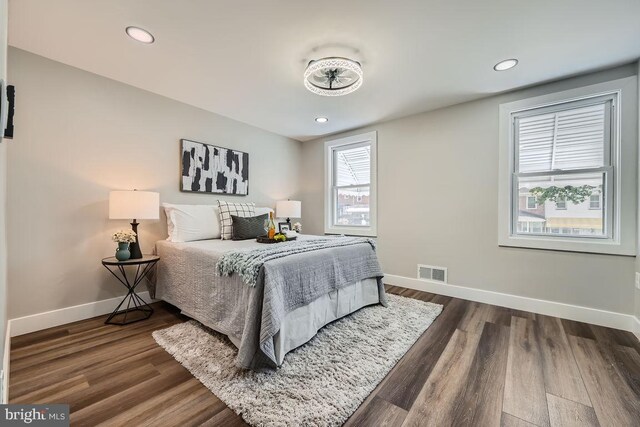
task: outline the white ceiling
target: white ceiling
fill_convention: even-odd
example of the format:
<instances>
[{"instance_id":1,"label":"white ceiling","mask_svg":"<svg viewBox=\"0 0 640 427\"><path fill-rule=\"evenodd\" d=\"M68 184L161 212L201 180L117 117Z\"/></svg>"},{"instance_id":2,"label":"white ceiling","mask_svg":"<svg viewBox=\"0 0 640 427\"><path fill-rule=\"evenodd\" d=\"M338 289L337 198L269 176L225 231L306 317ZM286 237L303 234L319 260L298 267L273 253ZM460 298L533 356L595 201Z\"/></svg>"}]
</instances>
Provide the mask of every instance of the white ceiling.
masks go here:
<instances>
[{"instance_id":1,"label":"white ceiling","mask_svg":"<svg viewBox=\"0 0 640 427\"><path fill-rule=\"evenodd\" d=\"M612 65L627 63L640 57L640 0L396 0L320 0L227 0L10 0L9 42L13 46L296 139L303 140L490 95L494 93ZM363 63L364 84L356 93L333 99L312 94L304 88L302 75L308 61L325 56L347 56ZM143 45L128 38L123 29L131 24L151 31L157 39L153 45ZM498 73L491 69L497 61L516 56L521 64L509 71ZM329 123L317 124L314 117L329 116Z\"/></svg>"}]
</instances>

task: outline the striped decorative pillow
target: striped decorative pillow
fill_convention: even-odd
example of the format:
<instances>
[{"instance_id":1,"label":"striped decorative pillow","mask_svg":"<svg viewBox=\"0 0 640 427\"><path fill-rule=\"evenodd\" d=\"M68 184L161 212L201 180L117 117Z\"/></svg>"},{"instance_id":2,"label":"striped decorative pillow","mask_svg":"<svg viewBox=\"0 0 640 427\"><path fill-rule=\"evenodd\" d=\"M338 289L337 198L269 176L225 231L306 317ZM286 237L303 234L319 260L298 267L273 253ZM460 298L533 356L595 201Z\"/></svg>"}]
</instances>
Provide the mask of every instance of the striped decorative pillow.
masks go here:
<instances>
[{"instance_id":1,"label":"striped decorative pillow","mask_svg":"<svg viewBox=\"0 0 640 427\"><path fill-rule=\"evenodd\" d=\"M221 230L221 240L231 240L233 235L233 221L231 217L232 215L240 217L250 217L255 216L255 203L232 203L218 200Z\"/></svg>"}]
</instances>

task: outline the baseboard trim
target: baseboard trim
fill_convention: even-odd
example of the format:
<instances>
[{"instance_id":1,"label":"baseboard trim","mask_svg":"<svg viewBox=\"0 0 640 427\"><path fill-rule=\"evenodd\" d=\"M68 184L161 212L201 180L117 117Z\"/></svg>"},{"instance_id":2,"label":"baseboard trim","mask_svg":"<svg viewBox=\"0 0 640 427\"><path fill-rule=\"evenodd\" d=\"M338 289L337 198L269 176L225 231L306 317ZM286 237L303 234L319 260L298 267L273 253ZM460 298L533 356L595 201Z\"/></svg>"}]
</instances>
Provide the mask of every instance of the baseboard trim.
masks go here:
<instances>
[{"instance_id":1,"label":"baseboard trim","mask_svg":"<svg viewBox=\"0 0 640 427\"><path fill-rule=\"evenodd\" d=\"M637 338L640 340L640 320L639 318L634 316L633 327L634 327L633 331Z\"/></svg>"},{"instance_id":2,"label":"baseboard trim","mask_svg":"<svg viewBox=\"0 0 640 427\"><path fill-rule=\"evenodd\" d=\"M468 300L521 310L625 330L632 332L640 339L640 320L635 316L592 308L478 289L412 278L397 275L385 274L385 283L392 285ZM3 369L5 373L2 386L8 383L10 338L17 336L106 314L112 312L119 303L123 297L116 297L108 299L12 319L8 321L5 342L5 353L3 357ZM138 294L147 301L155 301L150 298L149 292L145 291ZM7 397L2 393L3 398Z\"/></svg>"},{"instance_id":3,"label":"baseboard trim","mask_svg":"<svg viewBox=\"0 0 640 427\"><path fill-rule=\"evenodd\" d=\"M11 330L11 326L9 322L7 322L5 337L3 360L2 365L2 369L3 373L0 393L1 397L0 402L2 404L8 404L8 399L10 366Z\"/></svg>"},{"instance_id":4,"label":"baseboard trim","mask_svg":"<svg viewBox=\"0 0 640 427\"><path fill-rule=\"evenodd\" d=\"M635 316L593 308L502 293L424 280L395 275L386 274L384 280L386 284L448 296L515 309L598 325L624 330L640 334L640 322Z\"/></svg>"},{"instance_id":5,"label":"baseboard trim","mask_svg":"<svg viewBox=\"0 0 640 427\"><path fill-rule=\"evenodd\" d=\"M13 337L25 334L94 317L111 313L124 297L120 296L112 298L74 306L41 313L17 318L9 320L9 328L11 333L11 337ZM152 301L147 290L138 294L147 302Z\"/></svg>"}]
</instances>

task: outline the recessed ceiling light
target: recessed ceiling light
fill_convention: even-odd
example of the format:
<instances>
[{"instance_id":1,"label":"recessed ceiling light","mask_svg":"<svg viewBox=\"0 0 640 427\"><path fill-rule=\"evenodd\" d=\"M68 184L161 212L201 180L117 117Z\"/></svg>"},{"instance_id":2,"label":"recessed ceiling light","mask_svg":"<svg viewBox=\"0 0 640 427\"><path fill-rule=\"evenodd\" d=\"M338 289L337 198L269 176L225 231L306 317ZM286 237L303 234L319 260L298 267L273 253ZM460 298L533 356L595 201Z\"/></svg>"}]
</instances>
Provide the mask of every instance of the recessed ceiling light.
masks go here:
<instances>
[{"instance_id":1,"label":"recessed ceiling light","mask_svg":"<svg viewBox=\"0 0 640 427\"><path fill-rule=\"evenodd\" d=\"M504 71L510 69L514 67L518 64L518 60L516 59L508 59L502 61L498 63L493 67L495 71Z\"/></svg>"},{"instance_id":2,"label":"recessed ceiling light","mask_svg":"<svg viewBox=\"0 0 640 427\"><path fill-rule=\"evenodd\" d=\"M151 44L155 40L153 35L147 31L138 27L130 26L126 28L126 33L133 39L146 44Z\"/></svg>"},{"instance_id":3,"label":"recessed ceiling light","mask_svg":"<svg viewBox=\"0 0 640 427\"><path fill-rule=\"evenodd\" d=\"M315 121L319 123L325 123L329 121L330 120L326 117L319 117L315 118Z\"/></svg>"}]
</instances>

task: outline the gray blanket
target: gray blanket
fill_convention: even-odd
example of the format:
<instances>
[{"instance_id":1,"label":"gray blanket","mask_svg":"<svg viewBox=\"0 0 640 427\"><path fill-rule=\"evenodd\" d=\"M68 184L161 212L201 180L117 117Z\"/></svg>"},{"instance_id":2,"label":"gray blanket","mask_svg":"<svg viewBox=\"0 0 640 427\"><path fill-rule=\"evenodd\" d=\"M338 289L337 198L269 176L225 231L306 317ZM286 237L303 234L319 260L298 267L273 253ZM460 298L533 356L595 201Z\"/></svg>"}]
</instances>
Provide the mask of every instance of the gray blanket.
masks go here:
<instances>
[{"instance_id":1,"label":"gray blanket","mask_svg":"<svg viewBox=\"0 0 640 427\"><path fill-rule=\"evenodd\" d=\"M340 236L342 237L322 238L313 238L288 242L271 246L264 245L263 247L254 249L249 251L245 250L230 251L225 253L217 262L216 267L218 273L224 276L229 276L233 274L238 274L247 285L255 287L258 280L260 269L265 262L291 255L307 252L336 247L367 243L375 250L375 242L369 238L348 237Z\"/></svg>"},{"instance_id":2,"label":"gray blanket","mask_svg":"<svg viewBox=\"0 0 640 427\"><path fill-rule=\"evenodd\" d=\"M278 331L286 314L313 301L319 297L358 281L370 278L377 278L380 298L380 303L386 306L386 297L382 280L383 275L373 246L369 240L342 237L328 240L333 243L309 251L293 250L293 246L305 247L302 243L295 245L290 244L295 242L278 244L278 254L282 255L287 244L292 247L291 253L281 256L269 257L260 264L255 284L255 292L250 293L242 338L237 360L238 367L254 369L277 366L273 343L273 338ZM310 245L315 245L312 240Z\"/></svg>"}]
</instances>

